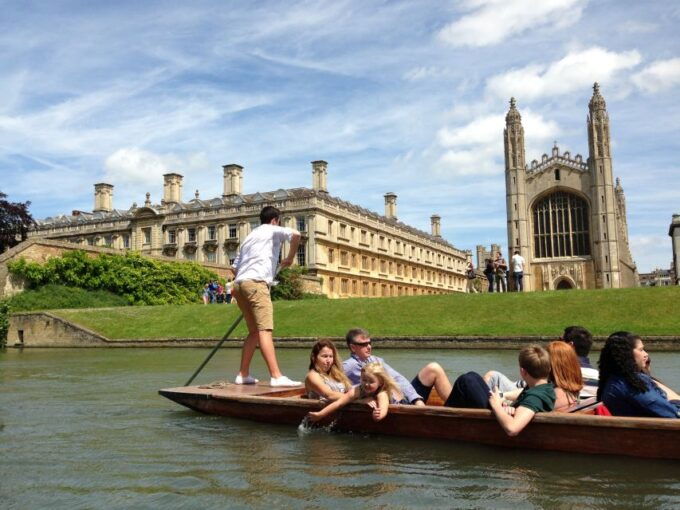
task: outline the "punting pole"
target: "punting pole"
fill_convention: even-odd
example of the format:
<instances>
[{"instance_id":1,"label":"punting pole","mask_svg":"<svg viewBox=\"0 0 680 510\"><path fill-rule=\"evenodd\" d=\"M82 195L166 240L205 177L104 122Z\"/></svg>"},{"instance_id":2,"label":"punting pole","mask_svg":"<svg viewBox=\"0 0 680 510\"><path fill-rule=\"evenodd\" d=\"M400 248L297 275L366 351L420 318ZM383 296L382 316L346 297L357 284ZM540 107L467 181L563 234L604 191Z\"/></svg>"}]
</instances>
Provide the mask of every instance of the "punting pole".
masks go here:
<instances>
[{"instance_id":1,"label":"punting pole","mask_svg":"<svg viewBox=\"0 0 680 510\"><path fill-rule=\"evenodd\" d=\"M236 328L243 318L243 314L240 314L239 316L230 328L198 368L184 386L189 386L217 351L230 335Z\"/></svg>"}]
</instances>

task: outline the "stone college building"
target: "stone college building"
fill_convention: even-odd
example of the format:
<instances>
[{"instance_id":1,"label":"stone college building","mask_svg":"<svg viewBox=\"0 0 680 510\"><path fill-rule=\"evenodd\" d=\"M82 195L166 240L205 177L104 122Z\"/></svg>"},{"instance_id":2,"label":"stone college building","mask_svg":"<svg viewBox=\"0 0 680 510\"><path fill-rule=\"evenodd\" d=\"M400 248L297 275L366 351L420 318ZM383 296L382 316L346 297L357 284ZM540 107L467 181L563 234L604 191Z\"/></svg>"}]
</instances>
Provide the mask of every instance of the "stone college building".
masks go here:
<instances>
[{"instance_id":1,"label":"stone college building","mask_svg":"<svg viewBox=\"0 0 680 510\"><path fill-rule=\"evenodd\" d=\"M282 211L282 225L299 229L304 236L297 253L297 264L306 266L315 278L316 291L333 298L414 295L464 292L466 264L470 253L455 248L441 237L439 215L431 216L431 234L410 227L397 220L397 194L385 193L385 215L380 215L330 195L327 190L327 162L315 160L312 164L312 187L243 194L243 166L232 164L223 166L223 195L206 200L200 199L198 193L188 203L182 200L182 175L175 173L164 174L163 199L157 204L152 203L149 192L143 205L132 204L129 209L114 209L113 204L113 185L105 183L94 184L94 208L92 212L79 211L39 221L31 236L65 241L83 246L102 246L123 250L136 250L143 254L229 266L236 256L240 243L259 222L259 213L264 205L274 205Z\"/></svg>"},{"instance_id":2,"label":"stone college building","mask_svg":"<svg viewBox=\"0 0 680 510\"><path fill-rule=\"evenodd\" d=\"M611 152L610 123L605 101L596 82L589 106L587 125L589 155L585 163L580 155L573 156L568 152L561 153L555 144L550 155L543 154L541 161L533 160L529 166L525 161L524 131L515 99L511 99L504 132L507 222L509 257L517 249L527 262L524 281L525 290L545 290L575 288L617 288L638 286L638 274L629 249L625 196L619 179L614 180Z\"/></svg>"}]
</instances>

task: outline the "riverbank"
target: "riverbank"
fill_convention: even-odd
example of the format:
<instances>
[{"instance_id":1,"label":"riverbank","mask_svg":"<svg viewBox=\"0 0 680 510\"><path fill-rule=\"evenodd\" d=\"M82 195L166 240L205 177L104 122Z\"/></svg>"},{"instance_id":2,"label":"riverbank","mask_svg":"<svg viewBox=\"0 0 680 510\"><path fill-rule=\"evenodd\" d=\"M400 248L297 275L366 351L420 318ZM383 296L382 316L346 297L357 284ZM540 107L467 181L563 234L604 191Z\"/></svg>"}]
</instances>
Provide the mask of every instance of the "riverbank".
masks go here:
<instances>
[{"instance_id":1,"label":"riverbank","mask_svg":"<svg viewBox=\"0 0 680 510\"><path fill-rule=\"evenodd\" d=\"M645 337L656 337L665 350L680 340L680 288L638 288L632 289L468 295L464 294L370 299L281 301L274 303L276 321L275 334L281 343L302 346L317 338L342 338L349 327L356 326L366 327L374 337L403 348L428 344L436 348L455 346L497 348L499 344L512 346L530 341L540 341L558 337L565 326L575 324L586 325L597 337L605 337L617 329L633 331ZM71 323L104 339L111 345L206 345L221 337L239 315L238 307L229 305L178 305L166 306L125 307L50 311L50 316ZM241 323L232 336L238 338L245 336L245 326Z\"/></svg>"}]
</instances>

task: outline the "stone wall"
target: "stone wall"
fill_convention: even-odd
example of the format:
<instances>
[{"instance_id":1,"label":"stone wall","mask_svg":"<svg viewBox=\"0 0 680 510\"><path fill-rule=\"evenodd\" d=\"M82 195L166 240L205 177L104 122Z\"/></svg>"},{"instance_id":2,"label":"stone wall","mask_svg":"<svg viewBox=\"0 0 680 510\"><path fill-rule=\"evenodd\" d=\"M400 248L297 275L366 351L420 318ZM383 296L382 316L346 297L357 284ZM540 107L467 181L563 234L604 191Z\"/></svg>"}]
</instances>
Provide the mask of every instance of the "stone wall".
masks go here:
<instances>
[{"instance_id":1,"label":"stone wall","mask_svg":"<svg viewBox=\"0 0 680 510\"><path fill-rule=\"evenodd\" d=\"M107 341L105 337L56 316L48 312L32 312L28 313L11 314L7 340L7 346L22 347L93 347L106 345Z\"/></svg>"}]
</instances>

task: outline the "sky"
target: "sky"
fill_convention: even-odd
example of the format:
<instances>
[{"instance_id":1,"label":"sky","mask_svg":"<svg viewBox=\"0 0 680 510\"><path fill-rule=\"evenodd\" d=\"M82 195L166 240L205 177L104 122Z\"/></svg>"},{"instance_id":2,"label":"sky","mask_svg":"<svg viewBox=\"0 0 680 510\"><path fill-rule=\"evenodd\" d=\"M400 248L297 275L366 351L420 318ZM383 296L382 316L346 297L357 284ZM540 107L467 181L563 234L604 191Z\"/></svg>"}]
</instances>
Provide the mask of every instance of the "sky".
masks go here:
<instances>
[{"instance_id":1,"label":"sky","mask_svg":"<svg viewBox=\"0 0 680 510\"><path fill-rule=\"evenodd\" d=\"M668 229L673 213L680 213L680 171L677 157L680 139L680 2L661 0L511 0L153 1L0 1L0 189L14 201L30 201L35 219L93 208L93 183L114 184L114 207L124 209L143 202L148 191L154 204L160 202L164 172L184 175L184 200L222 196L222 164L244 165L244 193L311 186L311 160L327 160L329 193L382 214L385 192L397 193L399 220L429 232L431 214L441 215L442 236L458 248L475 250L476 244L507 244L503 150L504 117L510 96L516 97L525 130L527 163L550 151L555 140L562 151L587 155L586 119L593 82L599 81L610 114L614 173L625 189L632 254L641 272L669 267L672 254Z\"/></svg>"}]
</instances>

